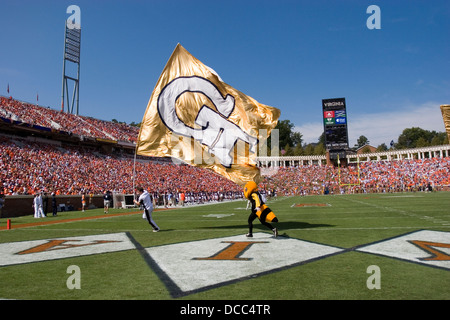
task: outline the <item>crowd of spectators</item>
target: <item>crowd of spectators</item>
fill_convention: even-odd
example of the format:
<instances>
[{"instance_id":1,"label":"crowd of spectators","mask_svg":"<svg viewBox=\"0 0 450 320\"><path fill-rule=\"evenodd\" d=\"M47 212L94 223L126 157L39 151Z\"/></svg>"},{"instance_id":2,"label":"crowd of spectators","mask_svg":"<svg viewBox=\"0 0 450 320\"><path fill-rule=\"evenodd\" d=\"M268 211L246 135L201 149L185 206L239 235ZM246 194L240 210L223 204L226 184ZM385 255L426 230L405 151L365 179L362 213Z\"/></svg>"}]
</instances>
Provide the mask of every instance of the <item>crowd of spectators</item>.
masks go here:
<instances>
[{"instance_id":1,"label":"crowd of spectators","mask_svg":"<svg viewBox=\"0 0 450 320\"><path fill-rule=\"evenodd\" d=\"M278 168L274 174L265 178L261 185L262 189L271 190L276 190L278 195L305 195L318 194L369 193L400 192L436 190L442 190L446 187L450 187L450 157L442 158L416 159L409 159L386 161L374 161L362 162L358 165L354 164L344 167L323 166L313 165L294 167L286 167Z\"/></svg>"},{"instance_id":2,"label":"crowd of spectators","mask_svg":"<svg viewBox=\"0 0 450 320\"><path fill-rule=\"evenodd\" d=\"M0 96L0 117L14 121L17 121L28 124L65 132L82 136L112 140L117 141L136 142L139 130L137 127L131 126L121 123L117 123L109 121L99 120L94 118L76 115L69 113L39 106L35 104L24 102L10 98Z\"/></svg>"},{"instance_id":3,"label":"crowd of spectators","mask_svg":"<svg viewBox=\"0 0 450 320\"><path fill-rule=\"evenodd\" d=\"M101 194L106 190L120 193L131 194L135 185L144 186L155 195L176 196L183 191L188 200L218 200L222 197L233 198L242 197L242 189L232 182L208 170L186 165L176 165L170 161L138 160L135 165L132 158L122 155L103 154L99 151L83 147L38 143L23 139L0 136L0 194L12 195L33 194L40 191L51 193L70 195L91 194ZM438 190L444 186L450 186L450 157L413 160L403 160L368 162L361 162L359 168L355 165L340 168L314 165L278 168L271 176L265 176L259 187L264 192L274 192L278 195L297 195L384 192L396 192L422 190L433 188Z\"/></svg>"},{"instance_id":4,"label":"crowd of spectators","mask_svg":"<svg viewBox=\"0 0 450 320\"><path fill-rule=\"evenodd\" d=\"M151 192L168 195L184 192L187 199L193 198L207 200L220 197L225 198L240 196L242 191L239 186L219 175L200 168L186 165L176 165L171 162L140 160L136 161L135 168L133 159L125 156L107 155L95 150L84 148L68 146L61 147L56 145L32 142L22 139L13 139L0 136L0 193L11 195L33 194L42 191L68 195L89 194L101 194L106 190L127 194L133 194L133 187L138 185L145 186Z\"/></svg>"},{"instance_id":5,"label":"crowd of spectators","mask_svg":"<svg viewBox=\"0 0 450 320\"><path fill-rule=\"evenodd\" d=\"M15 139L0 136L0 194L12 195L19 194L33 194L39 191L54 192L58 194L100 194L107 190L130 194L134 185L147 186L154 196L165 195L165 199L176 197L182 192L188 201L192 201L242 197L242 191L240 187L228 180L212 172L187 165L176 165L171 162L158 162L147 160L139 160L134 167L134 160L122 155L103 154L95 150L79 147L37 143L22 139ZM419 190L440 189L444 186L450 186L450 157L413 160L376 161L361 162L359 166L355 164L340 168L314 165L276 168L271 175L265 176L260 184L260 190L281 195L294 195L387 192L399 192ZM80 116L0 96L0 117L7 121L13 121L83 136L136 143L139 129L129 125Z\"/></svg>"}]
</instances>

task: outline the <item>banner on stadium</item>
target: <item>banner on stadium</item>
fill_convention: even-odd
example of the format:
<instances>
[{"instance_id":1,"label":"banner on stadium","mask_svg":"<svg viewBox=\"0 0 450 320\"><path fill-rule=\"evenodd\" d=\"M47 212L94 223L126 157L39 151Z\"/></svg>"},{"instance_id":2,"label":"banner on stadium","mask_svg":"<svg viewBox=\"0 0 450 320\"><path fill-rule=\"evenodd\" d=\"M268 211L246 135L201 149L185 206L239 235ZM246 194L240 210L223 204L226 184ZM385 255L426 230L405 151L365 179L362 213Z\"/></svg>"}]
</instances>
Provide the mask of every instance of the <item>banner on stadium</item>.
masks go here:
<instances>
[{"instance_id":1,"label":"banner on stadium","mask_svg":"<svg viewBox=\"0 0 450 320\"><path fill-rule=\"evenodd\" d=\"M265 141L276 124L280 115L280 110L260 103L225 83L216 72L191 55L185 48L178 44L168 61L152 93L144 115L138 138L136 153L140 155L159 157L171 157L192 165L208 168L218 173L242 186L250 180L258 182L260 178L259 168L256 167L256 156L258 145Z\"/></svg>"},{"instance_id":2,"label":"banner on stadium","mask_svg":"<svg viewBox=\"0 0 450 320\"><path fill-rule=\"evenodd\" d=\"M450 140L450 105L441 105L440 107L447 135L449 142Z\"/></svg>"}]
</instances>

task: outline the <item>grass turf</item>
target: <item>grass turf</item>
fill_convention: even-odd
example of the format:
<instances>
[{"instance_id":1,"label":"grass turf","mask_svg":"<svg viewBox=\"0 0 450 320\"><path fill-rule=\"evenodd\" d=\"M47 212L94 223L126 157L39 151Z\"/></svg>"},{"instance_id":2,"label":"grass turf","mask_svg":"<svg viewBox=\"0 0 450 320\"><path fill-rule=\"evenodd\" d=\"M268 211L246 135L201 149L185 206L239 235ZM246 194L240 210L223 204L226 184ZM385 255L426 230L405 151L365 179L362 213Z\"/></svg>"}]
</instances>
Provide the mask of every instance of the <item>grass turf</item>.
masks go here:
<instances>
[{"instance_id":1,"label":"grass turf","mask_svg":"<svg viewBox=\"0 0 450 320\"><path fill-rule=\"evenodd\" d=\"M178 299L201 300L211 299L226 300L268 299L277 300L320 299L450 299L450 271L442 269L352 250L356 247L394 237L418 230L450 231L450 193L426 193L372 194L294 197L282 197L268 200L268 204L281 221L277 224L281 236L342 248L346 252L307 263L184 296ZM13 230L0 230L0 243L122 232L128 232L144 248L169 244L245 234L247 230L247 218L246 201L236 201L217 204L155 211L153 217L161 228L160 233L153 233L139 210L110 210L111 216L105 217L101 208L84 212L68 212L43 219L35 219L31 216L11 218ZM0 298L22 299L173 299L165 284L147 264L137 250L122 251L0 267ZM65 284L69 276L66 271L69 265L78 265L82 271L82 289L70 291ZM381 290L369 290L365 283L370 275L365 271L369 265L378 265L381 271ZM270 232L255 220L254 232ZM25 225L36 222L49 221L58 223L36 226ZM6 226L6 219L0 219L0 227ZM81 217L90 217L93 219L71 220ZM225 216L218 218L210 214Z\"/></svg>"}]
</instances>

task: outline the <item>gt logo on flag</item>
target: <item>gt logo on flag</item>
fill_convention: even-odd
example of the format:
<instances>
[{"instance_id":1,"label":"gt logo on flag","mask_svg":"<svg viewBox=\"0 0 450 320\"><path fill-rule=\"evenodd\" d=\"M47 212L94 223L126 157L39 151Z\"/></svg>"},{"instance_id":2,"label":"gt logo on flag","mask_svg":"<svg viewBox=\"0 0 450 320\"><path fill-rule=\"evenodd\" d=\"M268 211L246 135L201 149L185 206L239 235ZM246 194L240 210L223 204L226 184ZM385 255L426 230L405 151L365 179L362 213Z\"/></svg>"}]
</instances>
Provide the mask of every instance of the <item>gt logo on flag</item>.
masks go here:
<instances>
[{"instance_id":1,"label":"gt logo on flag","mask_svg":"<svg viewBox=\"0 0 450 320\"><path fill-rule=\"evenodd\" d=\"M230 155L239 138L250 145L250 152L254 153L258 140L245 132L237 125L227 120L234 109L235 98L228 94L224 98L215 85L206 79L198 76L190 77L178 77L165 86L162 90L159 96L157 106L159 114L165 125L173 132L180 135L193 138L208 147L208 152L213 154L219 158L221 164L230 169L234 158ZM219 114L204 104L200 109L195 119L195 124L201 126L201 129L196 129L189 126L182 121L178 116L176 112L176 102L180 96L187 92L194 92L204 94L214 105L219 112Z\"/></svg>"},{"instance_id":2,"label":"gt logo on flag","mask_svg":"<svg viewBox=\"0 0 450 320\"><path fill-rule=\"evenodd\" d=\"M216 72L191 55L188 51L178 44L168 61L152 93L140 127L136 150L136 154L154 157L169 157L178 164L179 159L183 163L212 170L243 187L249 181L259 182L261 178L260 170L257 166L257 150L263 151L265 142L276 125L280 114L280 110L260 103L224 82ZM272 148L279 142L272 141Z\"/></svg>"}]
</instances>

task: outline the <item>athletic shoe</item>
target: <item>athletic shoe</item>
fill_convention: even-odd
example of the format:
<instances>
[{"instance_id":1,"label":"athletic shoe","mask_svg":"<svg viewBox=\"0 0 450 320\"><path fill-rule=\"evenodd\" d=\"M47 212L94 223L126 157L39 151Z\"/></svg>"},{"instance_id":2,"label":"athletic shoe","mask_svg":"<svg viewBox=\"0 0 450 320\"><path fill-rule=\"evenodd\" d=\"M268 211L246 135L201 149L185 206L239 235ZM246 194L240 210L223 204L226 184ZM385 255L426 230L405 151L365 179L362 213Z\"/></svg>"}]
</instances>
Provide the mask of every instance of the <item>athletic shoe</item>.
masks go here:
<instances>
[{"instance_id":1,"label":"athletic shoe","mask_svg":"<svg viewBox=\"0 0 450 320\"><path fill-rule=\"evenodd\" d=\"M153 229L153 232L159 232L161 230L159 229Z\"/></svg>"},{"instance_id":2,"label":"athletic shoe","mask_svg":"<svg viewBox=\"0 0 450 320\"><path fill-rule=\"evenodd\" d=\"M246 234L246 237L252 237L254 236L250 233Z\"/></svg>"}]
</instances>

